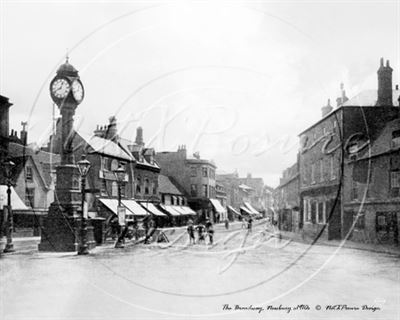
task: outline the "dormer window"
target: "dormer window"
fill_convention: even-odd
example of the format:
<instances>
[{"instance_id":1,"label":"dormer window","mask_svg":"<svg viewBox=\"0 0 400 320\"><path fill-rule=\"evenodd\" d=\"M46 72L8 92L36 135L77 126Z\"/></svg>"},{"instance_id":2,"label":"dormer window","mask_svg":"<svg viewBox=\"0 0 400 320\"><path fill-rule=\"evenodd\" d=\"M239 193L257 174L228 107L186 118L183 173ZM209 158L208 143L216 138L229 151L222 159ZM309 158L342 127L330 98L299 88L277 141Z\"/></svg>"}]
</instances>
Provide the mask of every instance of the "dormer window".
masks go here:
<instances>
[{"instance_id":1,"label":"dormer window","mask_svg":"<svg viewBox=\"0 0 400 320\"><path fill-rule=\"evenodd\" d=\"M394 150L395 149L400 147L400 130L395 130L397 131L393 131L392 134L391 146Z\"/></svg>"}]
</instances>

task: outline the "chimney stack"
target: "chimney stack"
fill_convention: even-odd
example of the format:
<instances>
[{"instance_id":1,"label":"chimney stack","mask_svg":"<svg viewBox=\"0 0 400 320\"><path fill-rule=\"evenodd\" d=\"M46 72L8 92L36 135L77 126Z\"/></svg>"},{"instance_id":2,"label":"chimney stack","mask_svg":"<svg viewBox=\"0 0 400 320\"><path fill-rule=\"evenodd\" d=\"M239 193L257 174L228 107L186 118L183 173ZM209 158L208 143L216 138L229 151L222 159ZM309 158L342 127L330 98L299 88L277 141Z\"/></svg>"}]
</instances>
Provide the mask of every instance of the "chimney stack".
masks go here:
<instances>
[{"instance_id":1,"label":"chimney stack","mask_svg":"<svg viewBox=\"0 0 400 320\"><path fill-rule=\"evenodd\" d=\"M337 104L337 108L338 107L343 104L347 101L349 100L347 96L346 95L345 89L344 88L344 84L342 83L341 82L340 87L341 92L340 97L339 96L336 100Z\"/></svg>"},{"instance_id":2,"label":"chimney stack","mask_svg":"<svg viewBox=\"0 0 400 320\"><path fill-rule=\"evenodd\" d=\"M330 99L328 99L327 104L328 105L324 106L321 108L322 112L322 117L324 117L328 114L333 110L333 108L330 104Z\"/></svg>"},{"instance_id":3,"label":"chimney stack","mask_svg":"<svg viewBox=\"0 0 400 320\"><path fill-rule=\"evenodd\" d=\"M26 127L28 123L29 122L24 122L22 121L21 123L22 127L22 131L20 133L20 138L23 145L26 146L27 144L27 134Z\"/></svg>"},{"instance_id":4,"label":"chimney stack","mask_svg":"<svg viewBox=\"0 0 400 320\"><path fill-rule=\"evenodd\" d=\"M382 57L380 61L380 66L377 72L378 76L378 97L376 105L379 106L393 106L392 77L392 73L393 69L390 67L389 60L386 61L386 66L384 66L384 60Z\"/></svg>"},{"instance_id":5,"label":"chimney stack","mask_svg":"<svg viewBox=\"0 0 400 320\"><path fill-rule=\"evenodd\" d=\"M119 137L118 138L117 129L117 121L115 116L111 116L109 119L109 123L107 127L107 130L105 138L111 140L115 142L117 142Z\"/></svg>"},{"instance_id":6,"label":"chimney stack","mask_svg":"<svg viewBox=\"0 0 400 320\"><path fill-rule=\"evenodd\" d=\"M136 131L136 136L135 143L138 145L143 146L145 145L143 139L143 131L142 127L138 127Z\"/></svg>"}]
</instances>

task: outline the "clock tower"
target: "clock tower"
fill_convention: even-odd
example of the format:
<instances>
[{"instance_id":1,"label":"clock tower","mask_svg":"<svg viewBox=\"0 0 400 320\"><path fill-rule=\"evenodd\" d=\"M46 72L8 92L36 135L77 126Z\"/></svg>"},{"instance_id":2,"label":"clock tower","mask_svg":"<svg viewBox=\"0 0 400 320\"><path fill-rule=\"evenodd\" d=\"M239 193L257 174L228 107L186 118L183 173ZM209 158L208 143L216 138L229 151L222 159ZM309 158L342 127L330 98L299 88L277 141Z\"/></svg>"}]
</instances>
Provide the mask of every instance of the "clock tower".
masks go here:
<instances>
[{"instance_id":1,"label":"clock tower","mask_svg":"<svg viewBox=\"0 0 400 320\"><path fill-rule=\"evenodd\" d=\"M81 216L78 212L81 210L81 201L80 178L79 170L74 162L73 145L73 141L75 133L73 127L74 116L77 106L83 101L84 95L84 89L77 70L70 64L67 57L66 62L59 67L54 78L50 84L50 96L59 109L61 116L61 140L59 152L61 156L61 163L56 169L56 181L54 202L50 205L48 215L44 222L39 249L41 251L76 251L79 241L79 220ZM88 245L93 246L94 242L90 241Z\"/></svg>"}]
</instances>

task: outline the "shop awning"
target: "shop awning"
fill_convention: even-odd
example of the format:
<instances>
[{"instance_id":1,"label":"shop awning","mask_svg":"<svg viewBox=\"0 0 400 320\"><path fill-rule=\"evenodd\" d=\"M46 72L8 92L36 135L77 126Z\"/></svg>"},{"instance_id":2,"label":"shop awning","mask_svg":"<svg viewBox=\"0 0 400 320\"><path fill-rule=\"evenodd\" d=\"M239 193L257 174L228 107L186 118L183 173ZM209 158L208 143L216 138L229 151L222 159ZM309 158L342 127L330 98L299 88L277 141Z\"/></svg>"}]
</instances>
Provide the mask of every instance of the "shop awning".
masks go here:
<instances>
[{"instance_id":1,"label":"shop awning","mask_svg":"<svg viewBox=\"0 0 400 320\"><path fill-rule=\"evenodd\" d=\"M250 203L246 202L244 202L245 207L246 207L250 210L251 214L258 214L256 215L260 214L259 212L252 207Z\"/></svg>"},{"instance_id":2,"label":"shop awning","mask_svg":"<svg viewBox=\"0 0 400 320\"><path fill-rule=\"evenodd\" d=\"M166 215L159 210L153 203L147 203L145 202L140 204L147 210L153 214L157 216L161 216L166 217Z\"/></svg>"},{"instance_id":3,"label":"shop awning","mask_svg":"<svg viewBox=\"0 0 400 320\"><path fill-rule=\"evenodd\" d=\"M173 206L173 209L178 212L182 215L187 215L186 211L182 208L184 207L178 206Z\"/></svg>"},{"instance_id":4,"label":"shop awning","mask_svg":"<svg viewBox=\"0 0 400 320\"><path fill-rule=\"evenodd\" d=\"M146 216L150 214L139 204L134 200L122 200L122 204L136 216Z\"/></svg>"},{"instance_id":5,"label":"shop awning","mask_svg":"<svg viewBox=\"0 0 400 320\"><path fill-rule=\"evenodd\" d=\"M102 198L97 199L104 204L107 208L115 214L118 215L118 200L116 199ZM135 215L130 209L125 206L123 202L121 203L126 207L125 213L126 217L126 221L130 221L133 219L133 215ZM88 212L89 217L93 218L96 217L96 214L92 212Z\"/></svg>"},{"instance_id":6,"label":"shop awning","mask_svg":"<svg viewBox=\"0 0 400 320\"><path fill-rule=\"evenodd\" d=\"M210 201L215 209L218 213L223 213L227 211L225 209L217 199L210 199Z\"/></svg>"},{"instance_id":7,"label":"shop awning","mask_svg":"<svg viewBox=\"0 0 400 320\"><path fill-rule=\"evenodd\" d=\"M181 216L181 213L180 212L175 210L173 206L169 205L164 205L162 204L159 206L171 215L174 216Z\"/></svg>"},{"instance_id":8,"label":"shop awning","mask_svg":"<svg viewBox=\"0 0 400 320\"><path fill-rule=\"evenodd\" d=\"M13 187L11 187L11 206L13 210L27 210L29 209L20 198L16 192L15 191ZM7 186L5 185L0 185L0 209L3 209L3 206L6 205L8 200L7 195Z\"/></svg>"},{"instance_id":9,"label":"shop awning","mask_svg":"<svg viewBox=\"0 0 400 320\"><path fill-rule=\"evenodd\" d=\"M241 216L241 214L235 209L231 206L227 206L229 207L227 208L235 214Z\"/></svg>"},{"instance_id":10,"label":"shop awning","mask_svg":"<svg viewBox=\"0 0 400 320\"><path fill-rule=\"evenodd\" d=\"M249 209L243 206L242 207L241 205L240 210L245 211L243 212L249 215L253 214L252 213Z\"/></svg>"},{"instance_id":11,"label":"shop awning","mask_svg":"<svg viewBox=\"0 0 400 320\"><path fill-rule=\"evenodd\" d=\"M196 215L196 212L194 211L189 207L185 206L181 206L181 208L183 211L185 215Z\"/></svg>"}]
</instances>

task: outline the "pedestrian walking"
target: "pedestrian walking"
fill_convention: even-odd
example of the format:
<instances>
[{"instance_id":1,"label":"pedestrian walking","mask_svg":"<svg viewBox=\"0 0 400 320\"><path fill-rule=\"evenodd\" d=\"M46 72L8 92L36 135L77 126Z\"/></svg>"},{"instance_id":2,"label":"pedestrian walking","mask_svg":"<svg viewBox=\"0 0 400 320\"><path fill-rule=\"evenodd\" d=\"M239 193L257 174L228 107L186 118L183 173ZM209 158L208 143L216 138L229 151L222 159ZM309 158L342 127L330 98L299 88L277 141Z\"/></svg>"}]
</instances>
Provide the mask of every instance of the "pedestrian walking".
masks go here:
<instances>
[{"instance_id":1,"label":"pedestrian walking","mask_svg":"<svg viewBox=\"0 0 400 320\"><path fill-rule=\"evenodd\" d=\"M200 224L195 227L197 228L195 228L198 234L198 239L197 243L200 244L202 241L204 244L205 240L204 233L205 228L203 224L200 223Z\"/></svg>"},{"instance_id":2,"label":"pedestrian walking","mask_svg":"<svg viewBox=\"0 0 400 320\"><path fill-rule=\"evenodd\" d=\"M205 226L207 234L209 238L209 244L213 245L213 239L214 231L212 222L208 219L207 218Z\"/></svg>"},{"instance_id":3,"label":"pedestrian walking","mask_svg":"<svg viewBox=\"0 0 400 320\"><path fill-rule=\"evenodd\" d=\"M188 223L187 231L189 236L189 242L190 244L194 244L195 242L194 230L193 221L191 220L189 220Z\"/></svg>"},{"instance_id":4,"label":"pedestrian walking","mask_svg":"<svg viewBox=\"0 0 400 320\"><path fill-rule=\"evenodd\" d=\"M225 221L225 227L227 231L229 228L229 221L227 218Z\"/></svg>"},{"instance_id":5,"label":"pedestrian walking","mask_svg":"<svg viewBox=\"0 0 400 320\"><path fill-rule=\"evenodd\" d=\"M252 230L252 225L253 219L250 217L249 216L248 223L248 232L251 232Z\"/></svg>"}]
</instances>

